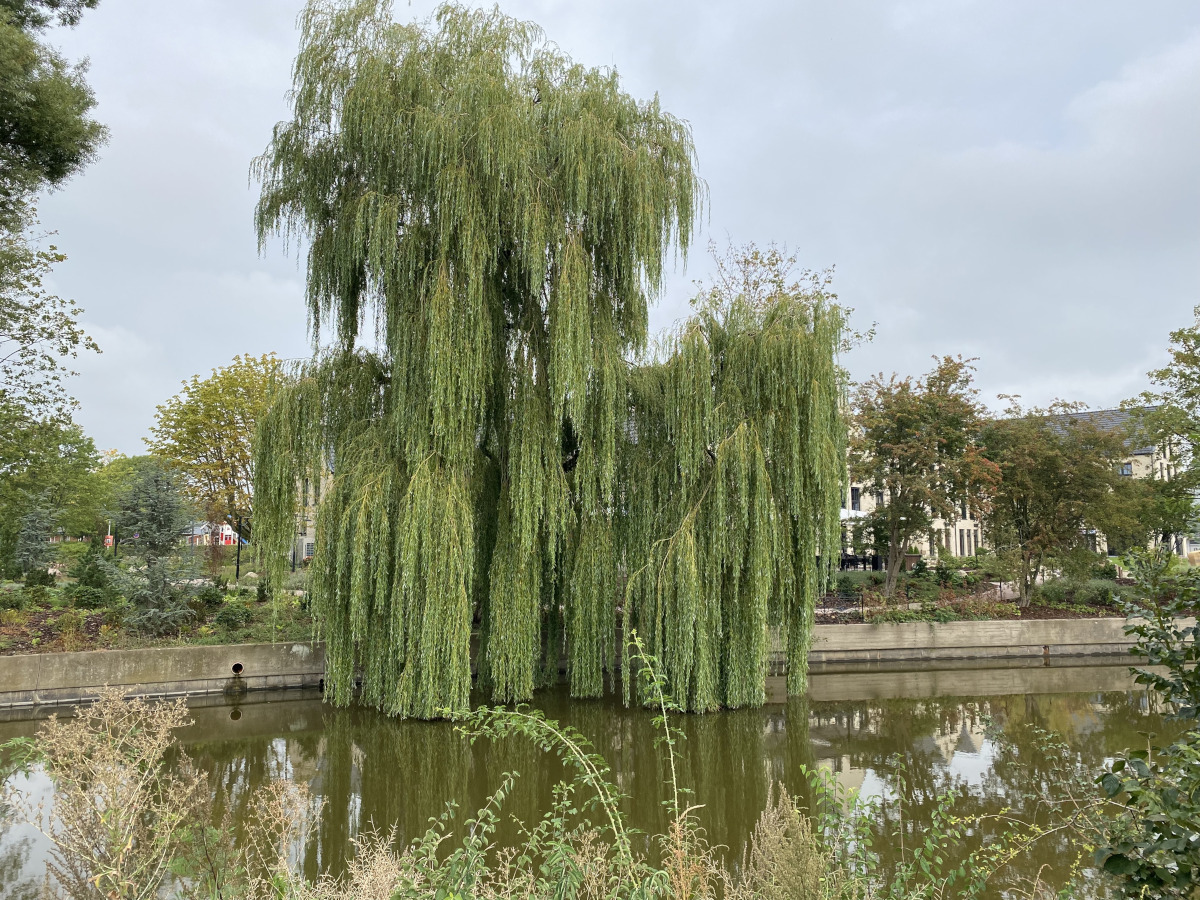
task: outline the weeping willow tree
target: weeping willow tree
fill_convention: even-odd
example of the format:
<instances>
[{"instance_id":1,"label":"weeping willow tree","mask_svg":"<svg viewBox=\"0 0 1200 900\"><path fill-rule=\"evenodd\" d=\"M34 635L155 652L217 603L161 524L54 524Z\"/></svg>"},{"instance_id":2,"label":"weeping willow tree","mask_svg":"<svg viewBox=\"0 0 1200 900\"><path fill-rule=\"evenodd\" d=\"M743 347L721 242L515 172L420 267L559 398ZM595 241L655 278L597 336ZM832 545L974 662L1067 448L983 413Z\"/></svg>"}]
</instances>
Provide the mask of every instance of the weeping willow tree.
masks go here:
<instances>
[{"instance_id":1,"label":"weeping willow tree","mask_svg":"<svg viewBox=\"0 0 1200 900\"><path fill-rule=\"evenodd\" d=\"M280 124L255 168L263 184L256 220L261 240L276 232L306 242L309 322L318 352L276 397L256 439L256 538L270 565L282 567L294 533L298 483L322 483L310 596L327 645L328 698L349 703L361 671L363 700L395 714L430 718L467 705L476 622L478 675L497 701L526 700L567 656L573 694L596 697L616 664L619 608L628 604L695 709L760 702L767 624L774 621L796 631L788 646L803 647L815 565L841 470L833 353L840 325L835 308L809 296L709 306L666 347L647 352L647 310L672 246L685 253L702 197L689 127L660 109L622 93L616 73L573 65L529 23L447 5L424 25L396 24L387 0L311 1L302 15L291 120ZM700 531L721 519L734 530L720 546Z\"/></svg>"},{"instance_id":2,"label":"weeping willow tree","mask_svg":"<svg viewBox=\"0 0 1200 900\"><path fill-rule=\"evenodd\" d=\"M828 277L810 272L800 281L787 282L795 258L749 248L718 260L717 282L693 301L694 314L669 335L649 363L634 366L629 380L631 417L619 478L628 498L622 517L622 544L631 568L625 598L625 622L642 634L678 701L691 711L762 705L772 632L779 633L785 645L790 694L805 691L814 602L840 549L839 505L845 478L846 429L841 415L844 379L835 358L846 337L844 313L827 291Z\"/></svg>"}]
</instances>

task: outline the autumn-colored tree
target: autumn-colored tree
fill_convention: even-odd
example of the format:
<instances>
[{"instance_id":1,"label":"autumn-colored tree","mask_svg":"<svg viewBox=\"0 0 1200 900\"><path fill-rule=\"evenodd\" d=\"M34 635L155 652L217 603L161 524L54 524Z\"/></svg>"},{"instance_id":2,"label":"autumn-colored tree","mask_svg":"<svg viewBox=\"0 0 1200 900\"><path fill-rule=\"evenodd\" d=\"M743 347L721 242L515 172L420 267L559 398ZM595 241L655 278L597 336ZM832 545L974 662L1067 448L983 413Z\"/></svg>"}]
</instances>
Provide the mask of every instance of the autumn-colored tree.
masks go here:
<instances>
[{"instance_id":1,"label":"autumn-colored tree","mask_svg":"<svg viewBox=\"0 0 1200 900\"><path fill-rule=\"evenodd\" d=\"M959 502L981 508L996 477L995 466L979 454L978 437L985 412L972 385L973 367L970 360L948 356L936 360L934 368L921 378L876 375L860 386L854 396L854 413L850 441L850 477L885 499L873 514L875 530L887 538L887 562L885 590L889 597L894 593L905 550L912 539L929 533L934 518L951 518Z\"/></svg>"},{"instance_id":2,"label":"autumn-colored tree","mask_svg":"<svg viewBox=\"0 0 1200 900\"><path fill-rule=\"evenodd\" d=\"M153 454L168 461L181 473L185 490L196 507L214 523L228 518L249 517L252 509L253 456L252 441L258 423L268 406L272 387L279 374L280 362L274 354L259 356L237 356L228 366L217 368L207 379L196 376L183 383L183 390L157 409L156 422L146 443Z\"/></svg>"},{"instance_id":3,"label":"autumn-colored tree","mask_svg":"<svg viewBox=\"0 0 1200 900\"><path fill-rule=\"evenodd\" d=\"M1020 605L1028 606L1033 585L1049 560L1062 559L1072 551L1092 544L1089 532L1103 531L1106 518L1121 515L1126 493L1139 487L1118 474L1117 465L1127 454L1125 431L1101 427L1077 405L1058 402L1047 409L1024 409L1013 399L1005 415L986 424L981 436L984 455L1001 473L985 521L986 534L998 553L1011 555L1016 565Z\"/></svg>"}]
</instances>

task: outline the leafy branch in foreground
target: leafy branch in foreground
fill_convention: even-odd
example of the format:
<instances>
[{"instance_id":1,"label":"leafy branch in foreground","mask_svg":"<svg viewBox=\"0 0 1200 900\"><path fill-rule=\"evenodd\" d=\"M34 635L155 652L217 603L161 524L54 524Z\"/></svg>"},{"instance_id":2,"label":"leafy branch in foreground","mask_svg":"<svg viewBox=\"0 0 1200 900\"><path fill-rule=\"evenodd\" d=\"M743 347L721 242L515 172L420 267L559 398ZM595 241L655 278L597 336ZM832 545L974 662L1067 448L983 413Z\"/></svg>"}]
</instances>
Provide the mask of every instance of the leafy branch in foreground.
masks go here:
<instances>
[{"instance_id":1,"label":"leafy branch in foreground","mask_svg":"<svg viewBox=\"0 0 1200 900\"><path fill-rule=\"evenodd\" d=\"M1131 652L1155 668L1134 668L1136 680L1158 694L1170 706L1174 717L1186 723L1186 731L1166 746L1155 746L1149 737L1145 750L1133 750L1115 761L1099 780L1104 792L1122 808L1106 831L1104 843L1096 852L1097 863L1119 879L1125 896L1143 898L1173 897L1200 889L1200 727L1200 674L1195 665L1200 658L1194 614L1200 601L1200 576L1197 569L1185 567L1166 547L1132 554L1126 562L1144 597L1127 607L1126 633L1137 640Z\"/></svg>"}]
</instances>

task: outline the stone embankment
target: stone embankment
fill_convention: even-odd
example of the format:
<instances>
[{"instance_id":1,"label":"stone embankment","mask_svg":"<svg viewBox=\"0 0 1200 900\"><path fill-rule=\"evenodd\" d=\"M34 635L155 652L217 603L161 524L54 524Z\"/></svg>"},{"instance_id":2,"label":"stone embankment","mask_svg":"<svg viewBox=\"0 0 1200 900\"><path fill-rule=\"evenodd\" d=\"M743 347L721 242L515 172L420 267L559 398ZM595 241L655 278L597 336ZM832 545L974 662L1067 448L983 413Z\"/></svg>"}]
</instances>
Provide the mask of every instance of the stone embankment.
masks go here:
<instances>
[{"instance_id":1,"label":"stone embankment","mask_svg":"<svg viewBox=\"0 0 1200 900\"><path fill-rule=\"evenodd\" d=\"M96 690L107 685L123 687L127 693L144 696L173 697L215 694L240 694L254 690L319 686L324 673L324 646L318 642L285 643L48 653L0 656L0 708L76 702L94 695Z\"/></svg>"},{"instance_id":2,"label":"stone embankment","mask_svg":"<svg viewBox=\"0 0 1200 900\"><path fill-rule=\"evenodd\" d=\"M103 685L120 686L129 694L161 697L237 695L256 690L321 686L324 670L324 646L311 641L273 644L183 647L163 649L30 654L0 657L0 709L76 702L91 697ZM1073 620L995 621L816 626L809 660L815 673L840 664L896 666L916 670L967 661L980 668L1024 660L1025 664L1108 656L1113 663L1131 647L1120 619L1081 619Z\"/></svg>"}]
</instances>

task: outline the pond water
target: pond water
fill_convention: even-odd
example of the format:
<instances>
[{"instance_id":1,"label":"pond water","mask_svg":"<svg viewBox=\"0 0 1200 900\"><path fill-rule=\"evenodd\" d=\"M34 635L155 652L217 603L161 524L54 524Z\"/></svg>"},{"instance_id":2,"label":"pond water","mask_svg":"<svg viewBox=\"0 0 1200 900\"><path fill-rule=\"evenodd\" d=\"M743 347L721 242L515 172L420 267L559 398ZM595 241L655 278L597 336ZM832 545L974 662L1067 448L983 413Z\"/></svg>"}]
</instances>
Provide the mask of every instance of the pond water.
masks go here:
<instances>
[{"instance_id":1,"label":"pond water","mask_svg":"<svg viewBox=\"0 0 1200 900\"><path fill-rule=\"evenodd\" d=\"M709 840L738 859L775 782L802 798L807 795L802 767L825 766L844 785L869 796L896 795L896 756L905 759L906 816L917 822L928 817L934 795L951 785L961 786L965 813L984 814L1012 806L1019 815L1034 815L1021 797L1042 775L1038 731L1058 733L1083 763L1094 767L1128 747L1145 744L1143 733L1169 731L1153 698L1133 684L1127 666L1046 666L1039 663L998 668L881 669L862 666L814 669L808 698L786 698L781 680L771 679L766 707L673 719L686 739L679 746L682 782L693 790ZM247 814L248 788L279 775L305 782L325 803L302 854L307 874L344 869L354 836L366 828L395 829L401 843L423 832L451 799L467 814L480 806L506 770L521 773L504 812L529 822L545 809L563 768L521 739L471 745L448 724L393 720L366 709L332 709L313 693L248 694L240 704L210 703L192 708L193 724L180 735L186 752L209 774L220 804L230 804L241 821ZM583 732L612 766L614 780L625 795L630 824L649 835L666 825L657 734L649 711L625 708L617 697L591 701L570 700L564 687L539 693L534 705ZM23 897L40 879L45 845L26 827L0 822L0 899ZM1021 861L1004 879L1062 872L1071 852L1069 838L1041 843L1033 857ZM0 740L36 733L38 721L30 718L0 721ZM22 786L31 793L47 793L46 779L36 774ZM506 824L501 838L516 833Z\"/></svg>"}]
</instances>

